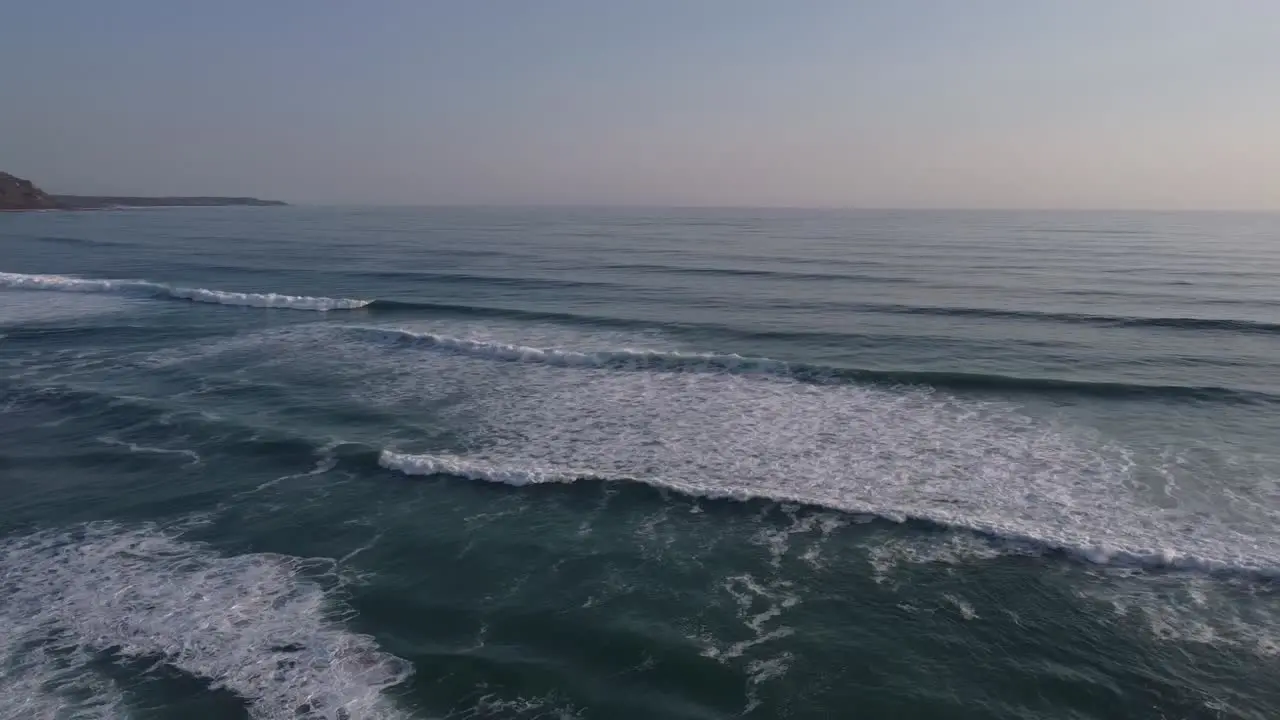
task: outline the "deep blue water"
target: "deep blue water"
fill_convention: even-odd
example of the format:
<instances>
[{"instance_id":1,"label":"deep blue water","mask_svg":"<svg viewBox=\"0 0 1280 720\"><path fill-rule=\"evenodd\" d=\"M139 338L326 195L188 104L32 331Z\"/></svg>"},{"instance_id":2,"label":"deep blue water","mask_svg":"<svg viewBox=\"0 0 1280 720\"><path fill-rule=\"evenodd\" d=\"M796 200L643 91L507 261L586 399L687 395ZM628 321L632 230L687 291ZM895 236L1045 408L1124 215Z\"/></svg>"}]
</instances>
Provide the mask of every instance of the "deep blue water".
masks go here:
<instances>
[{"instance_id":1,"label":"deep blue water","mask_svg":"<svg viewBox=\"0 0 1280 720\"><path fill-rule=\"evenodd\" d=\"M1044 718L1273 718L1280 700L1280 216L1243 214L850 212L695 210L217 208L0 215L0 718Z\"/></svg>"}]
</instances>

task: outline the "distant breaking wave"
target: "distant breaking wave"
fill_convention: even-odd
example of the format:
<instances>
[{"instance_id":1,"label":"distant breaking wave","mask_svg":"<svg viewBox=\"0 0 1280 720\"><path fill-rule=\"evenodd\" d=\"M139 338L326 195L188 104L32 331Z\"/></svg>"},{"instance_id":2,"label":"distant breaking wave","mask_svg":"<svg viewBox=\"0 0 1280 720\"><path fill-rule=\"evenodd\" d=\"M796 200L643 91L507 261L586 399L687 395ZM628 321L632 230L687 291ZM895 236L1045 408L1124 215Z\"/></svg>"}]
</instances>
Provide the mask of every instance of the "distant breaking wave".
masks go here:
<instances>
[{"instance_id":1,"label":"distant breaking wave","mask_svg":"<svg viewBox=\"0 0 1280 720\"><path fill-rule=\"evenodd\" d=\"M1235 573L1280 579L1280 569L1264 557L1213 558L1167 549L1074 544L1066 537L1030 535L1020 527L987 522L954 514L904 511L895 508L844 502L841 498L779 493L772 488L765 492L748 486L700 484L658 477L611 477L604 473L556 468L502 464L444 454L411 454L382 450L377 461L382 467L411 476L448 476L520 487L545 484L569 484L579 481L634 482L696 498L745 502L755 500L798 504L877 518L892 523L918 522L942 528L956 529L1065 554L1094 564L1116 564L1153 568Z\"/></svg>"},{"instance_id":2,"label":"distant breaking wave","mask_svg":"<svg viewBox=\"0 0 1280 720\"><path fill-rule=\"evenodd\" d=\"M542 364L564 367L612 367L640 369L697 369L701 367L719 370L786 374L791 366L786 362L772 359L746 357L734 354L694 353L624 349L588 352L557 349L545 349L512 344L489 342L407 330L360 327L348 327L349 332L363 339L387 342L417 345L480 358Z\"/></svg>"},{"instance_id":3,"label":"distant breaking wave","mask_svg":"<svg viewBox=\"0 0 1280 720\"><path fill-rule=\"evenodd\" d=\"M1265 392L1210 386L1150 385L953 372L884 370L835 367L732 354L624 349L585 351L534 347L485 341L400 329L346 326L343 331L361 340L411 346L482 359L566 367L668 372L711 372L770 375L808 382L863 382L889 385L924 386L957 390L999 390L1043 393L1048 392L1083 394L1107 397L1162 397L1239 403L1272 402L1280 399Z\"/></svg>"},{"instance_id":4,"label":"distant breaking wave","mask_svg":"<svg viewBox=\"0 0 1280 720\"><path fill-rule=\"evenodd\" d=\"M502 316L550 320L581 321L634 326L632 321L572 313L537 311L443 303L378 299L371 300L299 296L271 293L249 293L182 287L142 280L122 279L90 279L56 275L0 273L0 288L86 292L140 293L167 298L228 305L320 311L361 309L391 313L429 311L484 316ZM1081 313L965 307L938 307L880 303L842 303L830 309L851 312L1059 323L1114 328L1148 328L1266 334L1280 333L1280 323L1224 318L1114 316ZM417 274L437 282L472 281L506 284L526 282L544 287L582 286L582 282Z\"/></svg>"},{"instance_id":5,"label":"distant breaking wave","mask_svg":"<svg viewBox=\"0 0 1280 720\"><path fill-rule=\"evenodd\" d=\"M275 293L243 293L200 288L188 288L141 280L111 279L89 279L66 276L12 273L0 273L0 288L87 293L135 293L149 296L225 305L317 311L350 310L367 306L371 302L365 300L287 295Z\"/></svg>"}]
</instances>

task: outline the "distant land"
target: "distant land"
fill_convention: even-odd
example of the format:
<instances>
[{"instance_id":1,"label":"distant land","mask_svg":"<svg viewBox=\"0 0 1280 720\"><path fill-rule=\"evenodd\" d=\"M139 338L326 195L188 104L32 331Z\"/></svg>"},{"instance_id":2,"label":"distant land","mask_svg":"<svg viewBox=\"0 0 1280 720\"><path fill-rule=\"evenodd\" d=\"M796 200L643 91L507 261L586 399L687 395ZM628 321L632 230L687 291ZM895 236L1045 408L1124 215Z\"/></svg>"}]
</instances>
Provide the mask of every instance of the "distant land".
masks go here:
<instances>
[{"instance_id":1,"label":"distant land","mask_svg":"<svg viewBox=\"0 0 1280 720\"><path fill-rule=\"evenodd\" d=\"M285 201L265 200L251 197L183 196L161 197L129 196L100 196L54 195L53 199L61 209L100 209L114 207L167 207L190 206L223 206L236 205L259 206L285 206Z\"/></svg>"},{"instance_id":2,"label":"distant land","mask_svg":"<svg viewBox=\"0 0 1280 720\"><path fill-rule=\"evenodd\" d=\"M205 196L182 197L53 195L42 190L31 182L0 171L0 211L43 210L81 210L108 209L118 207L185 207L234 206L282 206L288 204L281 201L267 200L250 197L227 197Z\"/></svg>"}]
</instances>

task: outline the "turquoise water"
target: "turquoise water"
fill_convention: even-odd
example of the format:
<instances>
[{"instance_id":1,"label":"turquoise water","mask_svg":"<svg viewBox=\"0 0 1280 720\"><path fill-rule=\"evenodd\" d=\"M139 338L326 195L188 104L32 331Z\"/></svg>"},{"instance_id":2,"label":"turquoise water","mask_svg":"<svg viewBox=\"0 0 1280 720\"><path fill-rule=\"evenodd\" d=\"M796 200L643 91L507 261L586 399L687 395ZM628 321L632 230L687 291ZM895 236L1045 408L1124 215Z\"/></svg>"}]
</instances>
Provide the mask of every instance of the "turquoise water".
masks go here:
<instances>
[{"instance_id":1,"label":"turquoise water","mask_svg":"<svg viewBox=\"0 0 1280 720\"><path fill-rule=\"evenodd\" d=\"M257 208L6 214L0 230L0 718L1168 718L1271 718L1280 704L1280 489L1280 216L1192 214Z\"/></svg>"}]
</instances>

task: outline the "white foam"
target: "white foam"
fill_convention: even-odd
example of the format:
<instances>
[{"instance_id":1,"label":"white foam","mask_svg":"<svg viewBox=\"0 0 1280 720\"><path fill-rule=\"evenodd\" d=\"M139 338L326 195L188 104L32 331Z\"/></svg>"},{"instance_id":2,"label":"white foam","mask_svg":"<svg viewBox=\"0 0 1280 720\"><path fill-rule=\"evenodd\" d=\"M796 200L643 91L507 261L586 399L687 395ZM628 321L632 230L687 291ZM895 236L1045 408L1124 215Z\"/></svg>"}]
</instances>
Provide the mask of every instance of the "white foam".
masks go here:
<instances>
[{"instance_id":1,"label":"white foam","mask_svg":"<svg viewBox=\"0 0 1280 720\"><path fill-rule=\"evenodd\" d=\"M1272 589L1238 582L1208 582L1203 578L1189 578L1131 577L1108 571L1079 586L1078 595L1110 606L1113 619L1137 619L1150 635L1158 640L1240 649L1265 658L1280 657L1280 616Z\"/></svg>"},{"instance_id":2,"label":"white foam","mask_svg":"<svg viewBox=\"0 0 1280 720\"><path fill-rule=\"evenodd\" d=\"M812 543L801 556L801 559L814 568L822 567L821 554L822 545L830 532L842 524L841 519L830 514L814 514L796 515L800 508L792 504L787 504L782 507L782 512L789 518L789 526L782 528L776 528L763 523L751 541L767 548L770 556L770 564L776 570L780 570L784 559L791 550L792 535L805 535L816 530L821 533L817 541Z\"/></svg>"},{"instance_id":3,"label":"white foam","mask_svg":"<svg viewBox=\"0 0 1280 720\"><path fill-rule=\"evenodd\" d=\"M392 387L378 391L406 406L412 397L439 397L443 392L467 393L472 449L463 455L388 447L381 464L412 475L446 474L515 485L595 479L637 481L699 497L796 502L898 521L914 519L1065 552L1089 562L1266 574L1280 573L1280 538L1265 517L1241 518L1204 511L1193 522L1144 496L1135 475L1134 452L1081 429L1032 418L1010 406L920 390L853 385L813 385L770 374L647 372L570 372L562 368L629 356L630 351L582 353L429 334L428 342L450 351L385 361L392 372L379 380ZM509 357L522 361L517 371L504 363L469 363L475 355ZM645 351L635 357L700 357L704 355ZM374 355L348 344L345 357Z\"/></svg>"},{"instance_id":4,"label":"white foam","mask_svg":"<svg viewBox=\"0 0 1280 720\"><path fill-rule=\"evenodd\" d=\"M650 368L659 367L692 369L705 368L723 371L785 374L791 368L787 362L768 358L748 357L735 354L705 353L636 349L627 348L586 352L564 349L535 347L409 330L352 326L349 331L365 338L379 341L412 344L478 358L549 365L559 367L627 367Z\"/></svg>"},{"instance_id":5,"label":"white foam","mask_svg":"<svg viewBox=\"0 0 1280 720\"><path fill-rule=\"evenodd\" d=\"M371 301L364 300L298 296L273 293L245 293L175 287L168 287L165 292L172 297L200 302L228 305L317 311L321 312L356 309L367 306Z\"/></svg>"},{"instance_id":6,"label":"white foam","mask_svg":"<svg viewBox=\"0 0 1280 720\"><path fill-rule=\"evenodd\" d=\"M944 593L941 597L956 608L960 615L965 620L969 620L980 619L971 603L961 596L951 593Z\"/></svg>"},{"instance_id":7,"label":"white foam","mask_svg":"<svg viewBox=\"0 0 1280 720\"><path fill-rule=\"evenodd\" d=\"M546 483L567 483L592 476L587 473L532 467L504 467L483 462L479 462L452 455L414 455L385 450L380 454L379 463L384 467L412 475L449 475L474 480L481 480L517 486Z\"/></svg>"},{"instance_id":8,"label":"white foam","mask_svg":"<svg viewBox=\"0 0 1280 720\"><path fill-rule=\"evenodd\" d=\"M751 660L747 665L747 679L746 704L741 714L745 716L751 713L761 705L758 686L766 682L784 677L794 657L790 652L783 652L771 658Z\"/></svg>"},{"instance_id":9,"label":"white foam","mask_svg":"<svg viewBox=\"0 0 1280 720\"><path fill-rule=\"evenodd\" d=\"M47 647L24 647L20 653L9 653L4 634L8 629L0 630L0 651L6 667L0 667L0 720L64 720L69 717L78 720L117 720L128 717L125 695L115 684L104 678L83 672L83 668L92 659L87 653Z\"/></svg>"},{"instance_id":10,"label":"white foam","mask_svg":"<svg viewBox=\"0 0 1280 720\"><path fill-rule=\"evenodd\" d=\"M706 632L691 638L703 646L702 655L723 664L736 663L746 658L746 706L742 714L748 714L759 706L758 685L784 676L792 659L791 653L785 651L771 657L760 657L763 650L775 641L791 636L795 630L781 622L782 616L801 602L800 596L793 590L791 582L783 580L764 581L749 573L724 578L721 588L734 600L736 617L749 635L745 638L732 641L719 640Z\"/></svg>"},{"instance_id":11,"label":"white foam","mask_svg":"<svg viewBox=\"0 0 1280 720\"><path fill-rule=\"evenodd\" d=\"M760 499L811 504L900 523L918 519L947 527L971 530L1001 540L999 544L985 544L971 537L965 544L971 560L1010 554L1038 554L1037 548L1063 551L1089 563L1207 571L1244 571L1268 577L1280 577L1280 568L1269 554L1253 556L1244 553L1248 548L1223 547L1213 538L1187 538L1206 547L1207 555L1170 549L1152 550L1137 544L1150 541L1144 532L1148 517L1137 527L1079 528L1065 523L1033 525L1023 516L968 516L950 509L924 505L908 511L867 498L810 494L811 488L758 488L738 483L710 485L661 477L624 474L611 476L607 471L569 470L550 465L506 465L445 454L409 454L385 450L380 455L380 465L413 476L445 475L517 486L551 483L570 483L583 479L631 480L697 497L743 501ZM871 560L878 582L884 582L888 572L898 561L957 563L952 551L964 552L955 540L936 548L922 541L909 548L886 548L884 553L871 552ZM777 566L788 549L786 535L813 530L813 523L803 523L797 527L775 532L761 531L761 543L770 546L771 563ZM1075 537L1084 530L1115 539L1099 542ZM998 506L1001 498L978 498L978 503ZM815 566L816 550L803 558ZM1273 547L1261 546L1261 550L1275 552Z\"/></svg>"},{"instance_id":12,"label":"white foam","mask_svg":"<svg viewBox=\"0 0 1280 720\"><path fill-rule=\"evenodd\" d=\"M189 449L172 449L141 445L131 442L122 441L108 436L98 437L98 441L108 445L127 448L131 453L165 455L176 455L189 458L187 465L195 465L200 463L201 459L198 453Z\"/></svg>"},{"instance_id":13,"label":"white foam","mask_svg":"<svg viewBox=\"0 0 1280 720\"><path fill-rule=\"evenodd\" d=\"M977 563L1013 554L1038 555L1043 549L1029 544L984 538L964 533L949 533L945 536L878 538L866 548L868 562L872 566L874 580L879 584L889 582L893 573L902 563L956 565Z\"/></svg>"},{"instance_id":14,"label":"white foam","mask_svg":"<svg viewBox=\"0 0 1280 720\"><path fill-rule=\"evenodd\" d=\"M705 645L702 655L722 662L741 657L749 650L757 646L792 635L794 631L791 627L774 623L783 613L799 604L800 598L790 590L789 583L781 582L775 587L767 587L749 574L727 577L722 588L735 599L737 617L751 633L748 638L722 645L707 637L700 638Z\"/></svg>"},{"instance_id":15,"label":"white foam","mask_svg":"<svg viewBox=\"0 0 1280 720\"><path fill-rule=\"evenodd\" d=\"M309 575L306 561L270 553L225 556L152 527L129 529L101 523L66 532L45 532L0 541L0 666L16 670L0 672L0 708L34 708L15 717L115 717L122 702L108 680L93 669L92 659L104 652L148 662L158 661L240 696L255 719L323 720L402 717L383 692L408 677L408 664L380 650L372 638L346 630L336 618L341 609ZM69 707L84 712L60 715ZM86 695L78 688L98 688Z\"/></svg>"},{"instance_id":16,"label":"white foam","mask_svg":"<svg viewBox=\"0 0 1280 720\"><path fill-rule=\"evenodd\" d=\"M27 274L0 272L0 287L25 290L43 290L88 293L107 293L152 288L157 287L150 283L136 280L84 279L67 276L39 274Z\"/></svg>"},{"instance_id":17,"label":"white foam","mask_svg":"<svg viewBox=\"0 0 1280 720\"><path fill-rule=\"evenodd\" d=\"M0 287L27 290L37 290L88 293L143 293L197 302L241 306L321 311L357 309L368 305L372 301L351 299L299 296L271 293L246 293L174 286L142 280L124 279L88 279L59 275L0 273Z\"/></svg>"},{"instance_id":18,"label":"white foam","mask_svg":"<svg viewBox=\"0 0 1280 720\"><path fill-rule=\"evenodd\" d=\"M491 718L507 718L511 720L578 720L584 716L583 711L569 703L561 701L554 692L540 697L531 698L522 696L511 698L505 698L496 693L484 692L473 700L469 707L459 707L448 714L447 718L459 720L479 720ZM488 687L481 683L480 688Z\"/></svg>"},{"instance_id":19,"label":"white foam","mask_svg":"<svg viewBox=\"0 0 1280 720\"><path fill-rule=\"evenodd\" d=\"M283 365L299 376L322 379L329 391L404 418L451 422L465 438L466 452L448 452L394 432L380 461L387 467L414 475L446 474L519 486L591 478L609 481L634 480L698 497L774 500L826 507L860 518L915 519L1070 553L1088 562L1273 574L1280 568L1280 518L1266 495L1273 460L1238 468L1227 448L1210 482L1186 476L1206 466L1179 467L1179 497L1193 484L1205 490L1194 506L1172 507L1162 492L1148 487L1152 469L1165 461L1140 433L1121 444L1060 421L1032 418L1016 407L916 389L803 383L772 373L694 372L629 372L609 359L735 357L681 352L660 337L560 328L507 326L485 323L440 323L410 331L326 325L244 336L234 346L246 350L245 368L269 358L272 379ZM440 345L440 351L385 353L368 339ZM790 553L785 535L764 538L772 553ZM821 550L797 547L794 552L819 559ZM517 362L475 362L476 358L513 357ZM563 348L624 348L591 353Z\"/></svg>"},{"instance_id":20,"label":"white foam","mask_svg":"<svg viewBox=\"0 0 1280 720\"><path fill-rule=\"evenodd\" d=\"M254 488L237 494L237 498L263 491L287 481L318 476L329 472L337 466L338 460L333 451L342 443L336 440L325 444L319 448L319 456L316 462L310 470L302 472L283 475L264 482ZM354 557L354 552L347 557Z\"/></svg>"}]
</instances>

